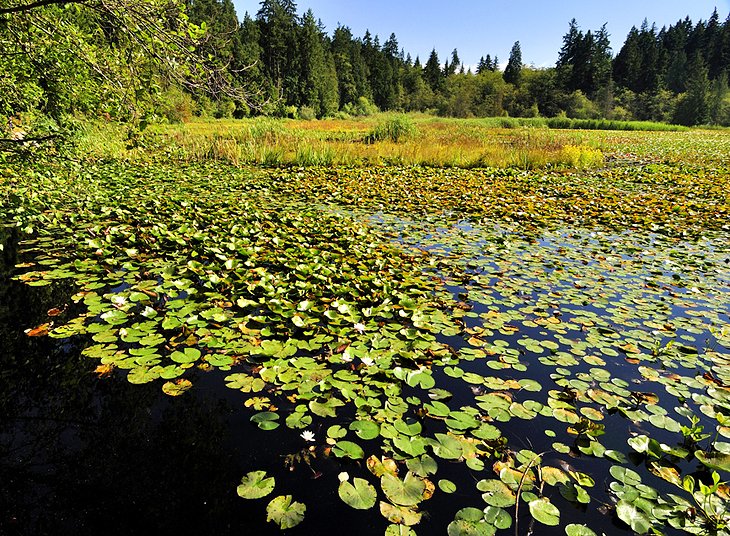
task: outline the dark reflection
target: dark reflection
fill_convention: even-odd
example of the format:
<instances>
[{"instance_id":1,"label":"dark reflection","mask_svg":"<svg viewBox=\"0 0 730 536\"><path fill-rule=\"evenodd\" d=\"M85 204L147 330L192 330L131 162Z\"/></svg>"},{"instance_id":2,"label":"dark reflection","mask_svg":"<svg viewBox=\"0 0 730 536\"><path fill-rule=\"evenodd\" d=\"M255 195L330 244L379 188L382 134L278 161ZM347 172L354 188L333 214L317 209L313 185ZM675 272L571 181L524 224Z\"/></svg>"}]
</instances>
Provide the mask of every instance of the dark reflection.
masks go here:
<instances>
[{"instance_id":1,"label":"dark reflection","mask_svg":"<svg viewBox=\"0 0 730 536\"><path fill-rule=\"evenodd\" d=\"M361 462L348 462L321 454L328 424L316 421L311 427L318 439L317 459L287 467L286 458L308 446L294 431L284 428L265 433L248 421L253 412L244 407L242 394L225 387L225 372L195 373L191 378L195 388L179 398L169 398L160 391L160 382L131 386L122 376L100 379L92 372L98 362L80 355L86 341L81 337L65 340L27 336L23 331L51 321L61 323L77 314L69 297L76 291L69 282L33 288L11 280L13 266L19 261L12 231L0 228L0 243L4 243L0 267L0 501L0 535L126 535L137 534L174 535L280 535L277 526L266 522L266 499L248 501L237 497L236 487L246 472L263 469L278 480L273 495L290 495L307 506L304 523L286 533L294 536L346 532L350 536L383 535L387 523L377 510L357 511L346 506L337 495L337 475L341 470L375 483ZM439 460L439 477L457 482L456 495L437 492L423 507L424 519L415 529L420 536L442 534L460 507L485 508L475 481L490 477L492 471L465 473L463 464ZM564 524L587 522L608 534L621 532L609 517L596 516L595 501L588 510L571 506L555 492L551 498L562 509L561 527L534 526L526 507L520 510L518 534L562 535ZM540 432L548 423L539 418L530 422L514 423L509 429L510 444L549 452L551 441ZM577 469L591 472L591 461L575 460ZM603 481L592 492L604 501ZM59 318L48 315L50 309L66 310ZM380 450L372 443L363 445L369 453ZM427 428L441 425L427 420Z\"/></svg>"},{"instance_id":2,"label":"dark reflection","mask_svg":"<svg viewBox=\"0 0 730 536\"><path fill-rule=\"evenodd\" d=\"M33 288L8 280L17 258L9 230L3 230L4 247L0 272L0 438L0 532L4 534L128 534L152 531L158 534L227 533L231 527L231 513L245 514L235 494L235 482L241 474L228 448L226 418L231 409L226 404L204 397L169 400L160 395L159 385L134 386L114 378L100 381L91 373L94 364L79 354L83 340L59 341L45 337L28 337L22 331L48 321L47 309L64 306L74 289L65 284Z\"/></svg>"},{"instance_id":3,"label":"dark reflection","mask_svg":"<svg viewBox=\"0 0 730 536\"><path fill-rule=\"evenodd\" d=\"M0 243L4 244L0 266L0 496L0 535L122 535L137 534L174 535L281 534L275 525L266 522L266 499L250 502L237 497L236 486L247 471L263 469L278 478L275 495L290 494L307 505L306 521L288 534L313 534L337 530L345 522L353 535L382 534L386 524L375 511L355 512L344 505L337 496L337 473L344 468L337 461L320 457L309 466L299 463L292 470L285 466L285 457L307 446L291 429L264 433L248 421L252 411L244 408L241 395L223 386L224 372L197 373L193 390L175 399L162 394L159 381L145 385L130 385L123 377L97 378L93 371L97 363L79 354L85 343L82 337L66 340L27 336L23 331L50 321L60 323L74 314L69 297L75 292L70 283L30 287L11 280L13 266L18 262L15 236L7 229L0 229ZM49 317L49 309L66 307L65 316ZM363 466L349 468L353 474L364 471Z\"/></svg>"}]
</instances>

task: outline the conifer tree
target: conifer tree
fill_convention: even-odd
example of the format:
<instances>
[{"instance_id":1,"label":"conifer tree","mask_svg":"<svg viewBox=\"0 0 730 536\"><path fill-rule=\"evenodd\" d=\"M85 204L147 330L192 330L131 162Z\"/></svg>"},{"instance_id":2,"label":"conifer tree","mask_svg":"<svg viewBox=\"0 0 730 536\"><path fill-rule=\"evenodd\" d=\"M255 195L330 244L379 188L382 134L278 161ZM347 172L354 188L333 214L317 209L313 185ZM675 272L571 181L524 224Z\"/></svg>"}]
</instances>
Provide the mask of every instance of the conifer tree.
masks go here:
<instances>
[{"instance_id":1,"label":"conifer tree","mask_svg":"<svg viewBox=\"0 0 730 536\"><path fill-rule=\"evenodd\" d=\"M503 74L505 82L518 86L520 84L522 76L522 55L519 40L512 47L507 65Z\"/></svg>"},{"instance_id":2,"label":"conifer tree","mask_svg":"<svg viewBox=\"0 0 730 536\"><path fill-rule=\"evenodd\" d=\"M436 50L433 49L423 69L423 78L433 91L438 91L443 85L442 71Z\"/></svg>"}]
</instances>

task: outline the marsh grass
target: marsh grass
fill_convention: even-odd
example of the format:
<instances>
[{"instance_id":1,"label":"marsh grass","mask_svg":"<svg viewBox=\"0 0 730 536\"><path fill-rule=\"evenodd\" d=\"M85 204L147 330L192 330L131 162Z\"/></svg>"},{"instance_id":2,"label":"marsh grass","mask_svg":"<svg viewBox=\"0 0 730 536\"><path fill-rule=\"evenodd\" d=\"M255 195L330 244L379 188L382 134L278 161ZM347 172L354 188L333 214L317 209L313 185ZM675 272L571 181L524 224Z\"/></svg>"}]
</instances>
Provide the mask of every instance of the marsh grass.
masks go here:
<instances>
[{"instance_id":1,"label":"marsh grass","mask_svg":"<svg viewBox=\"0 0 730 536\"><path fill-rule=\"evenodd\" d=\"M242 120L222 120L202 119L183 124L155 124L136 136L134 145L129 143L128 127L107 123L91 123L84 126L77 136L77 148L88 158L117 158L130 159L161 158L193 162L215 160L237 165L296 166L418 165L468 168L491 167L530 169L557 167L572 169L590 169L604 165L604 152L617 136L633 136L630 130L647 129L666 130L667 125L562 119L520 118L453 119L437 118L422 114L379 114L375 116L333 120L293 120L262 117ZM616 127L616 131L599 131L604 127Z\"/></svg>"}]
</instances>

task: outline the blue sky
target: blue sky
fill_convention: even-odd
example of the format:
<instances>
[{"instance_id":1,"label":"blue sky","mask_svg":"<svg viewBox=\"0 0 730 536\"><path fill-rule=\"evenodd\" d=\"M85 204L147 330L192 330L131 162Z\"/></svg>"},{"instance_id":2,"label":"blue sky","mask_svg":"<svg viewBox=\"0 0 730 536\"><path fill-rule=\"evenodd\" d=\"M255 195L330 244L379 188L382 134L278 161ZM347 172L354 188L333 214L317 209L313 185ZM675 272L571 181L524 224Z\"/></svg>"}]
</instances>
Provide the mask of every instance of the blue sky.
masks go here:
<instances>
[{"instance_id":1,"label":"blue sky","mask_svg":"<svg viewBox=\"0 0 730 536\"><path fill-rule=\"evenodd\" d=\"M520 41L523 61L540 67L554 65L570 20L575 17L582 31L597 29L607 22L614 55L618 52L632 25L640 26L644 18L656 23L658 28L688 16L695 22L708 19L716 6L722 22L730 12L730 0L500 0L301 0L296 3L300 14L311 8L317 18L321 19L330 35L339 23L350 27L355 37L362 37L367 29L383 43L393 31L403 49L414 57L418 55L424 63L434 47L442 62L450 56L452 50L456 48L463 63L474 66L485 54L496 55L505 64L514 41ZM258 10L259 2L252 0L233 0L240 18L247 11L253 16Z\"/></svg>"}]
</instances>

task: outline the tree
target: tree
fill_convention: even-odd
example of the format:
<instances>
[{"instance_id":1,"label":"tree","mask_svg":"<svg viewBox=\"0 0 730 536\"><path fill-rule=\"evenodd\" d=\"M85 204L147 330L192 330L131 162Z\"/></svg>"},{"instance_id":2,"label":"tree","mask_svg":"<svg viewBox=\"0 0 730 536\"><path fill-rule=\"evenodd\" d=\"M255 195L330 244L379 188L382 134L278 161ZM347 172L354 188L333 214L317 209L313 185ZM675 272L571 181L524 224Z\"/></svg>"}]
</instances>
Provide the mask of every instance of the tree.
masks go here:
<instances>
[{"instance_id":1,"label":"tree","mask_svg":"<svg viewBox=\"0 0 730 536\"><path fill-rule=\"evenodd\" d=\"M327 49L327 45L324 33L315 20L311 9L303 16L299 42L300 58L298 66L300 70L297 77L300 82L299 94L296 105L309 107L313 109L316 116L321 117L331 114L338 110L339 98L337 84L336 71L333 58Z\"/></svg>"},{"instance_id":2,"label":"tree","mask_svg":"<svg viewBox=\"0 0 730 536\"><path fill-rule=\"evenodd\" d=\"M423 77L424 79L434 92L442 88L443 84L443 78L440 63L438 57L437 52L433 49L423 69Z\"/></svg>"},{"instance_id":3,"label":"tree","mask_svg":"<svg viewBox=\"0 0 730 536\"><path fill-rule=\"evenodd\" d=\"M698 51L689 63L689 69L687 85L687 91L681 98L677 105L674 115L673 122L689 126L706 123L709 119L710 107L709 96L710 98L710 83L708 77L708 70Z\"/></svg>"},{"instance_id":4,"label":"tree","mask_svg":"<svg viewBox=\"0 0 730 536\"><path fill-rule=\"evenodd\" d=\"M291 0L262 0L257 16L260 29L260 41L265 74L273 84L277 91L277 97L287 104L296 104L299 83L296 66L298 61L298 19L296 13L296 4Z\"/></svg>"},{"instance_id":5,"label":"tree","mask_svg":"<svg viewBox=\"0 0 730 536\"><path fill-rule=\"evenodd\" d=\"M519 40L512 47L507 65L503 74L504 80L508 83L518 86L520 84L522 71L522 57Z\"/></svg>"},{"instance_id":6,"label":"tree","mask_svg":"<svg viewBox=\"0 0 730 536\"><path fill-rule=\"evenodd\" d=\"M22 2L14 0L0 8L0 97L0 115L6 116L33 109L41 112L61 123L72 113L103 113L139 120L165 85L179 85L192 92L205 91L214 95L226 95L248 102L250 96L232 86L230 73L218 63L199 54L206 46L205 24L192 24L185 12L185 6L180 0L91 0L79 1L43 0Z\"/></svg>"}]
</instances>

